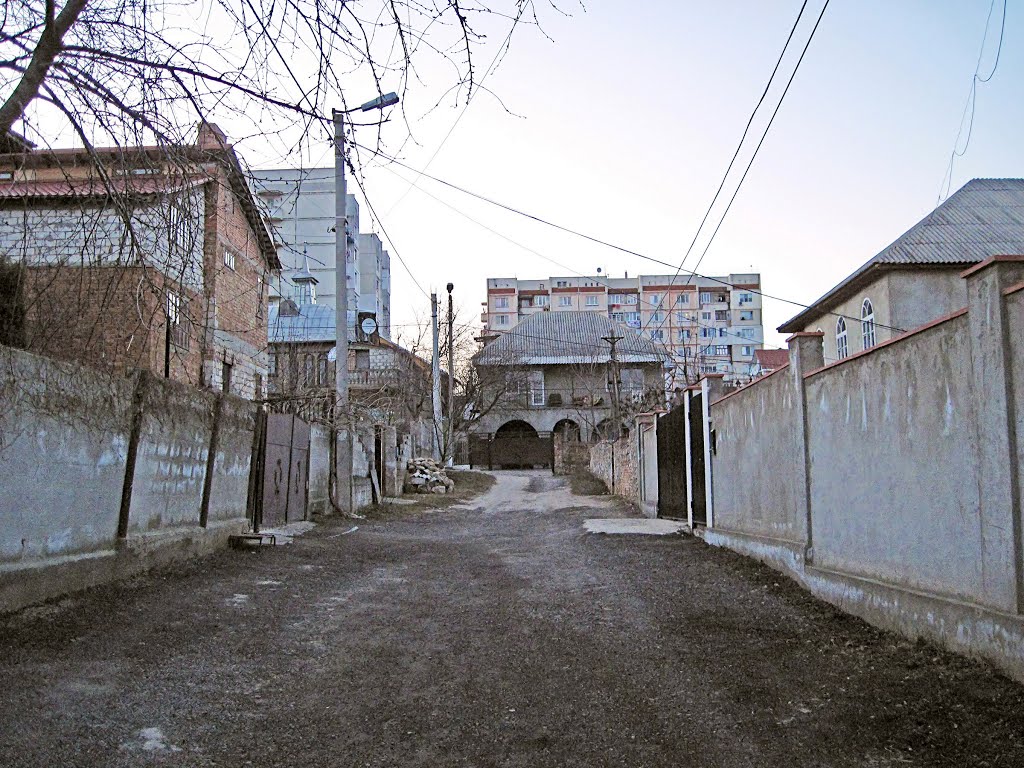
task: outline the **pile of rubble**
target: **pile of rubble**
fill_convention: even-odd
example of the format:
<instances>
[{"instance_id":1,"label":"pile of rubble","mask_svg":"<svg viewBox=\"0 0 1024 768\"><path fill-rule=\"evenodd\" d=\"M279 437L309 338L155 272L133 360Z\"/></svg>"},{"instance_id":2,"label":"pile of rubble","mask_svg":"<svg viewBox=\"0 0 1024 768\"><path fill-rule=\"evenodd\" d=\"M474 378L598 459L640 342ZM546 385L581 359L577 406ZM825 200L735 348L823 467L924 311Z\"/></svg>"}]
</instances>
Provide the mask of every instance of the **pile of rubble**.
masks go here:
<instances>
[{"instance_id":1,"label":"pile of rubble","mask_svg":"<svg viewBox=\"0 0 1024 768\"><path fill-rule=\"evenodd\" d=\"M454 489L455 483L445 473L444 467L433 459L425 457L411 459L407 463L408 476L405 481L403 492L408 493L427 493L444 494L450 492Z\"/></svg>"}]
</instances>

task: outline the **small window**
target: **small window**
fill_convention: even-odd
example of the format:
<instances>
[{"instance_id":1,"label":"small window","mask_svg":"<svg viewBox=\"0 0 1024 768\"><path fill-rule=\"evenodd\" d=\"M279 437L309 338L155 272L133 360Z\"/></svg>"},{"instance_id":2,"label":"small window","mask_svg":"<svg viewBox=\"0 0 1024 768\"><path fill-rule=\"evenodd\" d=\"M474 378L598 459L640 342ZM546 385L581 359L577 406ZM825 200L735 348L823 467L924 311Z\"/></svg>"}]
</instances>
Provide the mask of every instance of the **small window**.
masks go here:
<instances>
[{"instance_id":1,"label":"small window","mask_svg":"<svg viewBox=\"0 0 1024 768\"><path fill-rule=\"evenodd\" d=\"M750 339L754 339L754 330L756 329L750 328L738 328L738 334L741 338Z\"/></svg>"},{"instance_id":2,"label":"small window","mask_svg":"<svg viewBox=\"0 0 1024 768\"><path fill-rule=\"evenodd\" d=\"M875 345L876 341L874 313L872 304L870 300L865 298L862 304L861 317L863 344L863 349L867 349Z\"/></svg>"},{"instance_id":3,"label":"small window","mask_svg":"<svg viewBox=\"0 0 1024 768\"><path fill-rule=\"evenodd\" d=\"M548 306L549 302L549 297L546 295L538 295L533 298L533 306Z\"/></svg>"},{"instance_id":4,"label":"small window","mask_svg":"<svg viewBox=\"0 0 1024 768\"><path fill-rule=\"evenodd\" d=\"M641 322L640 313L638 312L626 312L625 315L625 320L627 324L631 327L639 327Z\"/></svg>"},{"instance_id":5,"label":"small window","mask_svg":"<svg viewBox=\"0 0 1024 768\"><path fill-rule=\"evenodd\" d=\"M836 329L837 354L839 360L843 359L848 356L848 344L847 327L845 318L841 317L837 320Z\"/></svg>"},{"instance_id":6,"label":"small window","mask_svg":"<svg viewBox=\"0 0 1024 768\"><path fill-rule=\"evenodd\" d=\"M702 312L701 314L702 320L706 321L710 321L712 318L712 313L710 312Z\"/></svg>"},{"instance_id":7,"label":"small window","mask_svg":"<svg viewBox=\"0 0 1024 768\"><path fill-rule=\"evenodd\" d=\"M530 403L534 406L543 406L545 403L544 377L543 371L530 371L529 376L528 383L530 394Z\"/></svg>"},{"instance_id":8,"label":"small window","mask_svg":"<svg viewBox=\"0 0 1024 768\"><path fill-rule=\"evenodd\" d=\"M587 306L598 306L599 302L598 301L598 296L594 295L588 295L585 302Z\"/></svg>"},{"instance_id":9,"label":"small window","mask_svg":"<svg viewBox=\"0 0 1024 768\"><path fill-rule=\"evenodd\" d=\"M572 296L559 296L559 306L567 307L572 305Z\"/></svg>"},{"instance_id":10,"label":"small window","mask_svg":"<svg viewBox=\"0 0 1024 768\"><path fill-rule=\"evenodd\" d=\"M729 352L728 346L724 345L715 345L713 354L717 356L728 356Z\"/></svg>"},{"instance_id":11,"label":"small window","mask_svg":"<svg viewBox=\"0 0 1024 768\"><path fill-rule=\"evenodd\" d=\"M495 305L497 308L504 309L509 307L508 297L503 296L497 298Z\"/></svg>"},{"instance_id":12,"label":"small window","mask_svg":"<svg viewBox=\"0 0 1024 768\"><path fill-rule=\"evenodd\" d=\"M689 305L689 294L685 293L682 293L676 296L676 305Z\"/></svg>"},{"instance_id":13,"label":"small window","mask_svg":"<svg viewBox=\"0 0 1024 768\"><path fill-rule=\"evenodd\" d=\"M230 393L233 368L232 364L226 361L222 362L222 390L227 393Z\"/></svg>"},{"instance_id":14,"label":"small window","mask_svg":"<svg viewBox=\"0 0 1024 768\"><path fill-rule=\"evenodd\" d=\"M727 322L729 319L729 314L727 310L715 310L715 322Z\"/></svg>"},{"instance_id":15,"label":"small window","mask_svg":"<svg viewBox=\"0 0 1024 768\"><path fill-rule=\"evenodd\" d=\"M171 344L180 349L188 349L189 345L188 322L188 301L182 296L174 292L168 292L167 299L167 321Z\"/></svg>"},{"instance_id":16,"label":"small window","mask_svg":"<svg viewBox=\"0 0 1024 768\"><path fill-rule=\"evenodd\" d=\"M700 304L708 304L712 302L712 294L709 292L701 292L699 298Z\"/></svg>"},{"instance_id":17,"label":"small window","mask_svg":"<svg viewBox=\"0 0 1024 768\"><path fill-rule=\"evenodd\" d=\"M235 270L236 266L236 258L234 253L230 248L225 248L224 253L224 263L230 270Z\"/></svg>"},{"instance_id":18,"label":"small window","mask_svg":"<svg viewBox=\"0 0 1024 768\"><path fill-rule=\"evenodd\" d=\"M739 312L739 321L744 322L748 322L754 320L753 310L744 310Z\"/></svg>"},{"instance_id":19,"label":"small window","mask_svg":"<svg viewBox=\"0 0 1024 768\"><path fill-rule=\"evenodd\" d=\"M649 303L653 306L660 306L661 300L661 296L657 293L653 293L655 294L650 294L649 299Z\"/></svg>"},{"instance_id":20,"label":"small window","mask_svg":"<svg viewBox=\"0 0 1024 768\"><path fill-rule=\"evenodd\" d=\"M498 315L496 319L496 324L499 326L508 326L509 316L507 315Z\"/></svg>"},{"instance_id":21,"label":"small window","mask_svg":"<svg viewBox=\"0 0 1024 768\"><path fill-rule=\"evenodd\" d=\"M688 329L678 329L677 334L678 340L682 341L689 340L691 336L691 331Z\"/></svg>"},{"instance_id":22,"label":"small window","mask_svg":"<svg viewBox=\"0 0 1024 768\"><path fill-rule=\"evenodd\" d=\"M741 355L744 357L750 357L752 354L752 346L741 346Z\"/></svg>"},{"instance_id":23,"label":"small window","mask_svg":"<svg viewBox=\"0 0 1024 768\"><path fill-rule=\"evenodd\" d=\"M662 329L650 330L650 336L652 340L661 341L664 339L664 333Z\"/></svg>"},{"instance_id":24,"label":"small window","mask_svg":"<svg viewBox=\"0 0 1024 768\"><path fill-rule=\"evenodd\" d=\"M660 312L654 312L651 316L651 323L658 323L662 322L662 316Z\"/></svg>"},{"instance_id":25,"label":"small window","mask_svg":"<svg viewBox=\"0 0 1024 768\"><path fill-rule=\"evenodd\" d=\"M563 288L568 286L567 281L557 281L556 283L556 287L558 287Z\"/></svg>"},{"instance_id":26,"label":"small window","mask_svg":"<svg viewBox=\"0 0 1024 768\"><path fill-rule=\"evenodd\" d=\"M738 298L738 302L739 306L742 306L753 303L753 296L751 293L741 292Z\"/></svg>"}]
</instances>

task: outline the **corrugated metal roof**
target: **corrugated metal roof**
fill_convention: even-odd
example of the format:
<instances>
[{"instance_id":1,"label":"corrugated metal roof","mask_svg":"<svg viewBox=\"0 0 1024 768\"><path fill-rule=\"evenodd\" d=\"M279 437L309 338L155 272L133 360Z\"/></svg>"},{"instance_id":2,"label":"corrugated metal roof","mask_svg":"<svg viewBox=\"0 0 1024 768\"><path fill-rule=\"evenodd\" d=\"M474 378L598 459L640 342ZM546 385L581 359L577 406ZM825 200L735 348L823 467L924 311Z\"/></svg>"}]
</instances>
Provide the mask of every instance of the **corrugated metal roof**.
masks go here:
<instances>
[{"instance_id":1,"label":"corrugated metal roof","mask_svg":"<svg viewBox=\"0 0 1024 768\"><path fill-rule=\"evenodd\" d=\"M806 309L777 328L782 332L792 332L813 321L847 298L846 289L870 271L881 268L919 265L924 266L957 266L974 264L996 255L1024 253L1024 179L975 179L967 183L919 222Z\"/></svg>"},{"instance_id":2,"label":"corrugated metal roof","mask_svg":"<svg viewBox=\"0 0 1024 768\"><path fill-rule=\"evenodd\" d=\"M0 183L0 200L42 198L47 199L77 197L105 197L112 193L120 194L126 191L142 195L169 193L197 186L206 182L198 179L172 179L162 175L146 176L117 177L110 180L109 185L97 179L8 181Z\"/></svg>"},{"instance_id":3,"label":"corrugated metal roof","mask_svg":"<svg viewBox=\"0 0 1024 768\"><path fill-rule=\"evenodd\" d=\"M508 331L503 332L476 355L476 363L483 365L517 365L601 363L610 360L610 344L601 337L613 335L623 337L617 344L617 358L622 363L648 363L661 364L669 359L667 352L649 339L643 337L635 330L612 320L599 312L577 311L548 311L533 314Z\"/></svg>"},{"instance_id":4,"label":"corrugated metal roof","mask_svg":"<svg viewBox=\"0 0 1024 768\"><path fill-rule=\"evenodd\" d=\"M271 307L268 314L268 342L273 343L300 342L334 342L336 338L335 309L329 306L314 304L305 304L297 307L298 314L281 313L278 306Z\"/></svg>"}]
</instances>

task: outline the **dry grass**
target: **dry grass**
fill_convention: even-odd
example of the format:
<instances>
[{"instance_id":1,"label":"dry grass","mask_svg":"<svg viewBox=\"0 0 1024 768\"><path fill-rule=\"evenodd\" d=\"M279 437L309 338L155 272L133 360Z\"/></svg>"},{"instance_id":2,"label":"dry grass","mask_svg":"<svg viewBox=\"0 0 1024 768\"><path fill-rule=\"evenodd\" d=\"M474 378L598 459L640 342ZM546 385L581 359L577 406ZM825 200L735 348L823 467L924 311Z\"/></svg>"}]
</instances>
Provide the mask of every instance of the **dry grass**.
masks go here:
<instances>
[{"instance_id":1,"label":"dry grass","mask_svg":"<svg viewBox=\"0 0 1024 768\"><path fill-rule=\"evenodd\" d=\"M605 483L601 480L586 470L579 470L570 475L570 484L573 495L589 496L607 495L609 491Z\"/></svg>"},{"instance_id":2,"label":"dry grass","mask_svg":"<svg viewBox=\"0 0 1024 768\"><path fill-rule=\"evenodd\" d=\"M363 511L370 518L387 517L402 513L444 509L470 500L487 492L497 482L494 476L485 472L466 470L448 470L447 474L455 483L454 491L446 494L407 494L401 498L414 502L410 504L382 504L379 508Z\"/></svg>"}]
</instances>

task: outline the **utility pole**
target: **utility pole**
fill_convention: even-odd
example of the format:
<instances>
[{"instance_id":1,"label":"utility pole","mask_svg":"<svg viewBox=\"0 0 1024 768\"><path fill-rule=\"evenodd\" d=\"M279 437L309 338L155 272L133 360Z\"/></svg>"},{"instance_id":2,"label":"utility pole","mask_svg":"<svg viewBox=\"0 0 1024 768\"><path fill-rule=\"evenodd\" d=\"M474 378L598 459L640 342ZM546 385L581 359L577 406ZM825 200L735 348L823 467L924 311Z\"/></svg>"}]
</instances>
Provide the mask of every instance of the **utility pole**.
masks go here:
<instances>
[{"instance_id":1,"label":"utility pole","mask_svg":"<svg viewBox=\"0 0 1024 768\"><path fill-rule=\"evenodd\" d=\"M620 405L620 382L616 346L617 342L623 339L623 336L617 336L613 334L601 338L609 343L611 348L609 365L611 370L613 401L612 403L613 411L612 417L615 431L613 442L618 440L621 436L622 432L622 427Z\"/></svg>"},{"instance_id":2,"label":"utility pole","mask_svg":"<svg viewBox=\"0 0 1024 768\"><path fill-rule=\"evenodd\" d=\"M433 292L431 296L433 349L432 364L432 398L434 429L434 453L437 460L442 460L441 448L442 436L442 415L440 381L439 337L437 295Z\"/></svg>"},{"instance_id":3,"label":"utility pole","mask_svg":"<svg viewBox=\"0 0 1024 768\"><path fill-rule=\"evenodd\" d=\"M333 109L335 176L335 264L336 380L336 403L334 411L335 504L341 506L342 512L347 514L352 512L352 467L351 434L345 424L345 439L339 438L348 409L349 393L348 355L348 338L347 249L348 245L347 190L345 173L344 134L344 112Z\"/></svg>"},{"instance_id":4,"label":"utility pole","mask_svg":"<svg viewBox=\"0 0 1024 768\"><path fill-rule=\"evenodd\" d=\"M446 286L448 294L448 424L446 446L446 463L449 467L454 465L454 422L455 418L454 401L454 347L453 324L454 319L452 290L455 286L450 281Z\"/></svg>"}]
</instances>

